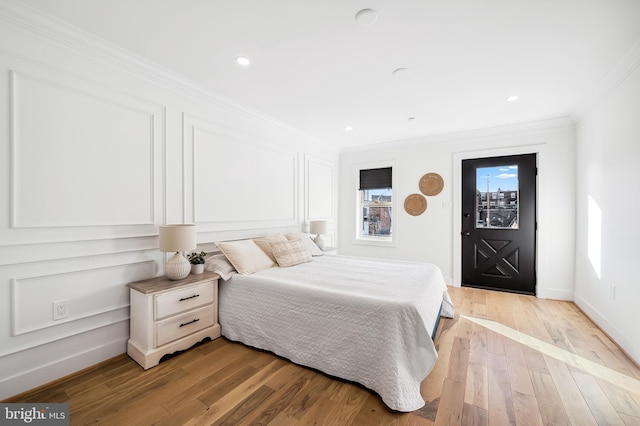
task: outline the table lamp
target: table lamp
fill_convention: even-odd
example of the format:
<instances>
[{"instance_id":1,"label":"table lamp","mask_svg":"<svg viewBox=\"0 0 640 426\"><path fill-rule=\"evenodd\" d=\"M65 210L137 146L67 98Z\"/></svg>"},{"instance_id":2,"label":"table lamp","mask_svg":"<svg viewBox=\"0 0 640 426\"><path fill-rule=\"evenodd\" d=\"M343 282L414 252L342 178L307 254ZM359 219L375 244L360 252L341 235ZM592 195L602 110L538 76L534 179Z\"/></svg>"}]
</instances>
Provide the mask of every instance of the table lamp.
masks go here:
<instances>
[{"instance_id":1,"label":"table lamp","mask_svg":"<svg viewBox=\"0 0 640 426\"><path fill-rule=\"evenodd\" d=\"M320 236L327 233L327 221L310 221L310 234L316 234L314 241L321 250L324 246L324 241Z\"/></svg>"},{"instance_id":2,"label":"table lamp","mask_svg":"<svg viewBox=\"0 0 640 426\"><path fill-rule=\"evenodd\" d=\"M182 252L192 250L197 247L196 238L195 225L187 224L180 224L178 225L167 225L159 227L159 250L163 252L173 252L176 254L165 264L165 274L171 280L178 280L188 277L191 267L190 263L182 254Z\"/></svg>"}]
</instances>

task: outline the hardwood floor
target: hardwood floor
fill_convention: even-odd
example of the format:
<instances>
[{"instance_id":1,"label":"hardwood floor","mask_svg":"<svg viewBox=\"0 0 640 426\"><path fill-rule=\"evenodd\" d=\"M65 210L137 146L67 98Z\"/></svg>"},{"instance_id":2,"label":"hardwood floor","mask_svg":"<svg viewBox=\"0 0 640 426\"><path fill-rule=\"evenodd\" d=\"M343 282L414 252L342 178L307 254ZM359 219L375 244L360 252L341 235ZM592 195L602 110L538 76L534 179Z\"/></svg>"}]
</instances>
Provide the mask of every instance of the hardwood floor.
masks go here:
<instances>
[{"instance_id":1,"label":"hardwood floor","mask_svg":"<svg viewBox=\"0 0 640 426\"><path fill-rule=\"evenodd\" d=\"M270 424L275 425L323 424L336 425L536 425L540 424L569 425L640 425L640 371L573 303L538 299L533 297L465 288L449 288L456 310L456 319L443 319L436 340L440 356L434 369L421 386L426 405L414 413L397 413L386 408L377 395L356 384L348 383L291 363L270 353L255 350L221 338L194 348L145 371L124 354L96 367L13 398L4 402L66 402L70 404L71 424L146 425Z\"/></svg>"}]
</instances>

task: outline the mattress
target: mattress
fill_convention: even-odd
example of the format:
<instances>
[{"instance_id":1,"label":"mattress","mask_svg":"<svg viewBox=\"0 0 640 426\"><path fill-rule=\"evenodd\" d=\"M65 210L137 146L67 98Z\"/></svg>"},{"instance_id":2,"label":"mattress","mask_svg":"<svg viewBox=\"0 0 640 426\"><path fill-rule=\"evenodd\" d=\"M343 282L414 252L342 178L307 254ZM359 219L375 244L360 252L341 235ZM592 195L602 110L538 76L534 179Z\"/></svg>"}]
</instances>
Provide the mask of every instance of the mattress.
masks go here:
<instances>
[{"instance_id":1,"label":"mattress","mask_svg":"<svg viewBox=\"0 0 640 426\"><path fill-rule=\"evenodd\" d=\"M399 411L412 411L425 405L420 393L420 384L434 366L437 354L431 335L441 313L453 317L453 309L441 271L434 264L341 256L321 256L310 262L287 268L274 267L251 275L234 274L228 281L221 281L219 288L219 320L223 335L229 339L272 352L299 364L317 369L331 375L361 384L379 394L386 406Z\"/></svg>"}]
</instances>

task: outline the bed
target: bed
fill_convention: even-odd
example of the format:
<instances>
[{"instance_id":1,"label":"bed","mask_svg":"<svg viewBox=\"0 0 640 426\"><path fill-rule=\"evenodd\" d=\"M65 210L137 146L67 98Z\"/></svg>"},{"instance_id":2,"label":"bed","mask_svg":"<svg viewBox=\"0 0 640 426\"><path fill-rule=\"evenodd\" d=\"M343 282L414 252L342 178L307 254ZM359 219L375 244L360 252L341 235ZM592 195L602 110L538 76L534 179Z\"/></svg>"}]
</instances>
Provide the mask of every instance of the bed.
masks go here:
<instances>
[{"instance_id":1,"label":"bed","mask_svg":"<svg viewBox=\"0 0 640 426\"><path fill-rule=\"evenodd\" d=\"M379 394L385 404L391 409L404 412L416 410L425 404L420 392L420 384L434 366L437 356L432 336L441 315L453 317L453 309L441 271L434 265L428 263L395 261L334 255L316 257L290 267L271 267L249 274L229 274L219 283L219 319L223 335L229 339L272 352L299 364L317 369L330 375L359 383Z\"/></svg>"}]
</instances>

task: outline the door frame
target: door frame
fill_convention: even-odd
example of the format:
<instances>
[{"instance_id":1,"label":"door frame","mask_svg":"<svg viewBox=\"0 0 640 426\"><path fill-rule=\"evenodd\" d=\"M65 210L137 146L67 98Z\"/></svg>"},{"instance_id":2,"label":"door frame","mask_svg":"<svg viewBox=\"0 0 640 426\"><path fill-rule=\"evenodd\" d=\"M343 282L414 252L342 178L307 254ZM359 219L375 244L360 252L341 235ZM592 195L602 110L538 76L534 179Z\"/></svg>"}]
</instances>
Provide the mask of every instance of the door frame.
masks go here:
<instances>
[{"instance_id":1,"label":"door frame","mask_svg":"<svg viewBox=\"0 0 640 426\"><path fill-rule=\"evenodd\" d=\"M462 161L469 159L527 154L537 154L537 167L539 171L544 163L544 153L546 149L546 144L535 144L533 145L528 145L489 149L468 151L455 152L453 156L453 225L452 229L453 253L453 278L452 283L454 287L461 287L462 275L462 260L461 227L462 217L461 213L462 205ZM539 212L541 207L539 193L541 186L541 181L544 179L539 172L536 178L536 218L540 217ZM539 245L538 243L539 233L536 227L535 236L535 269L538 270L539 258ZM539 296L540 288L538 284L538 274L536 274L536 296Z\"/></svg>"}]
</instances>

